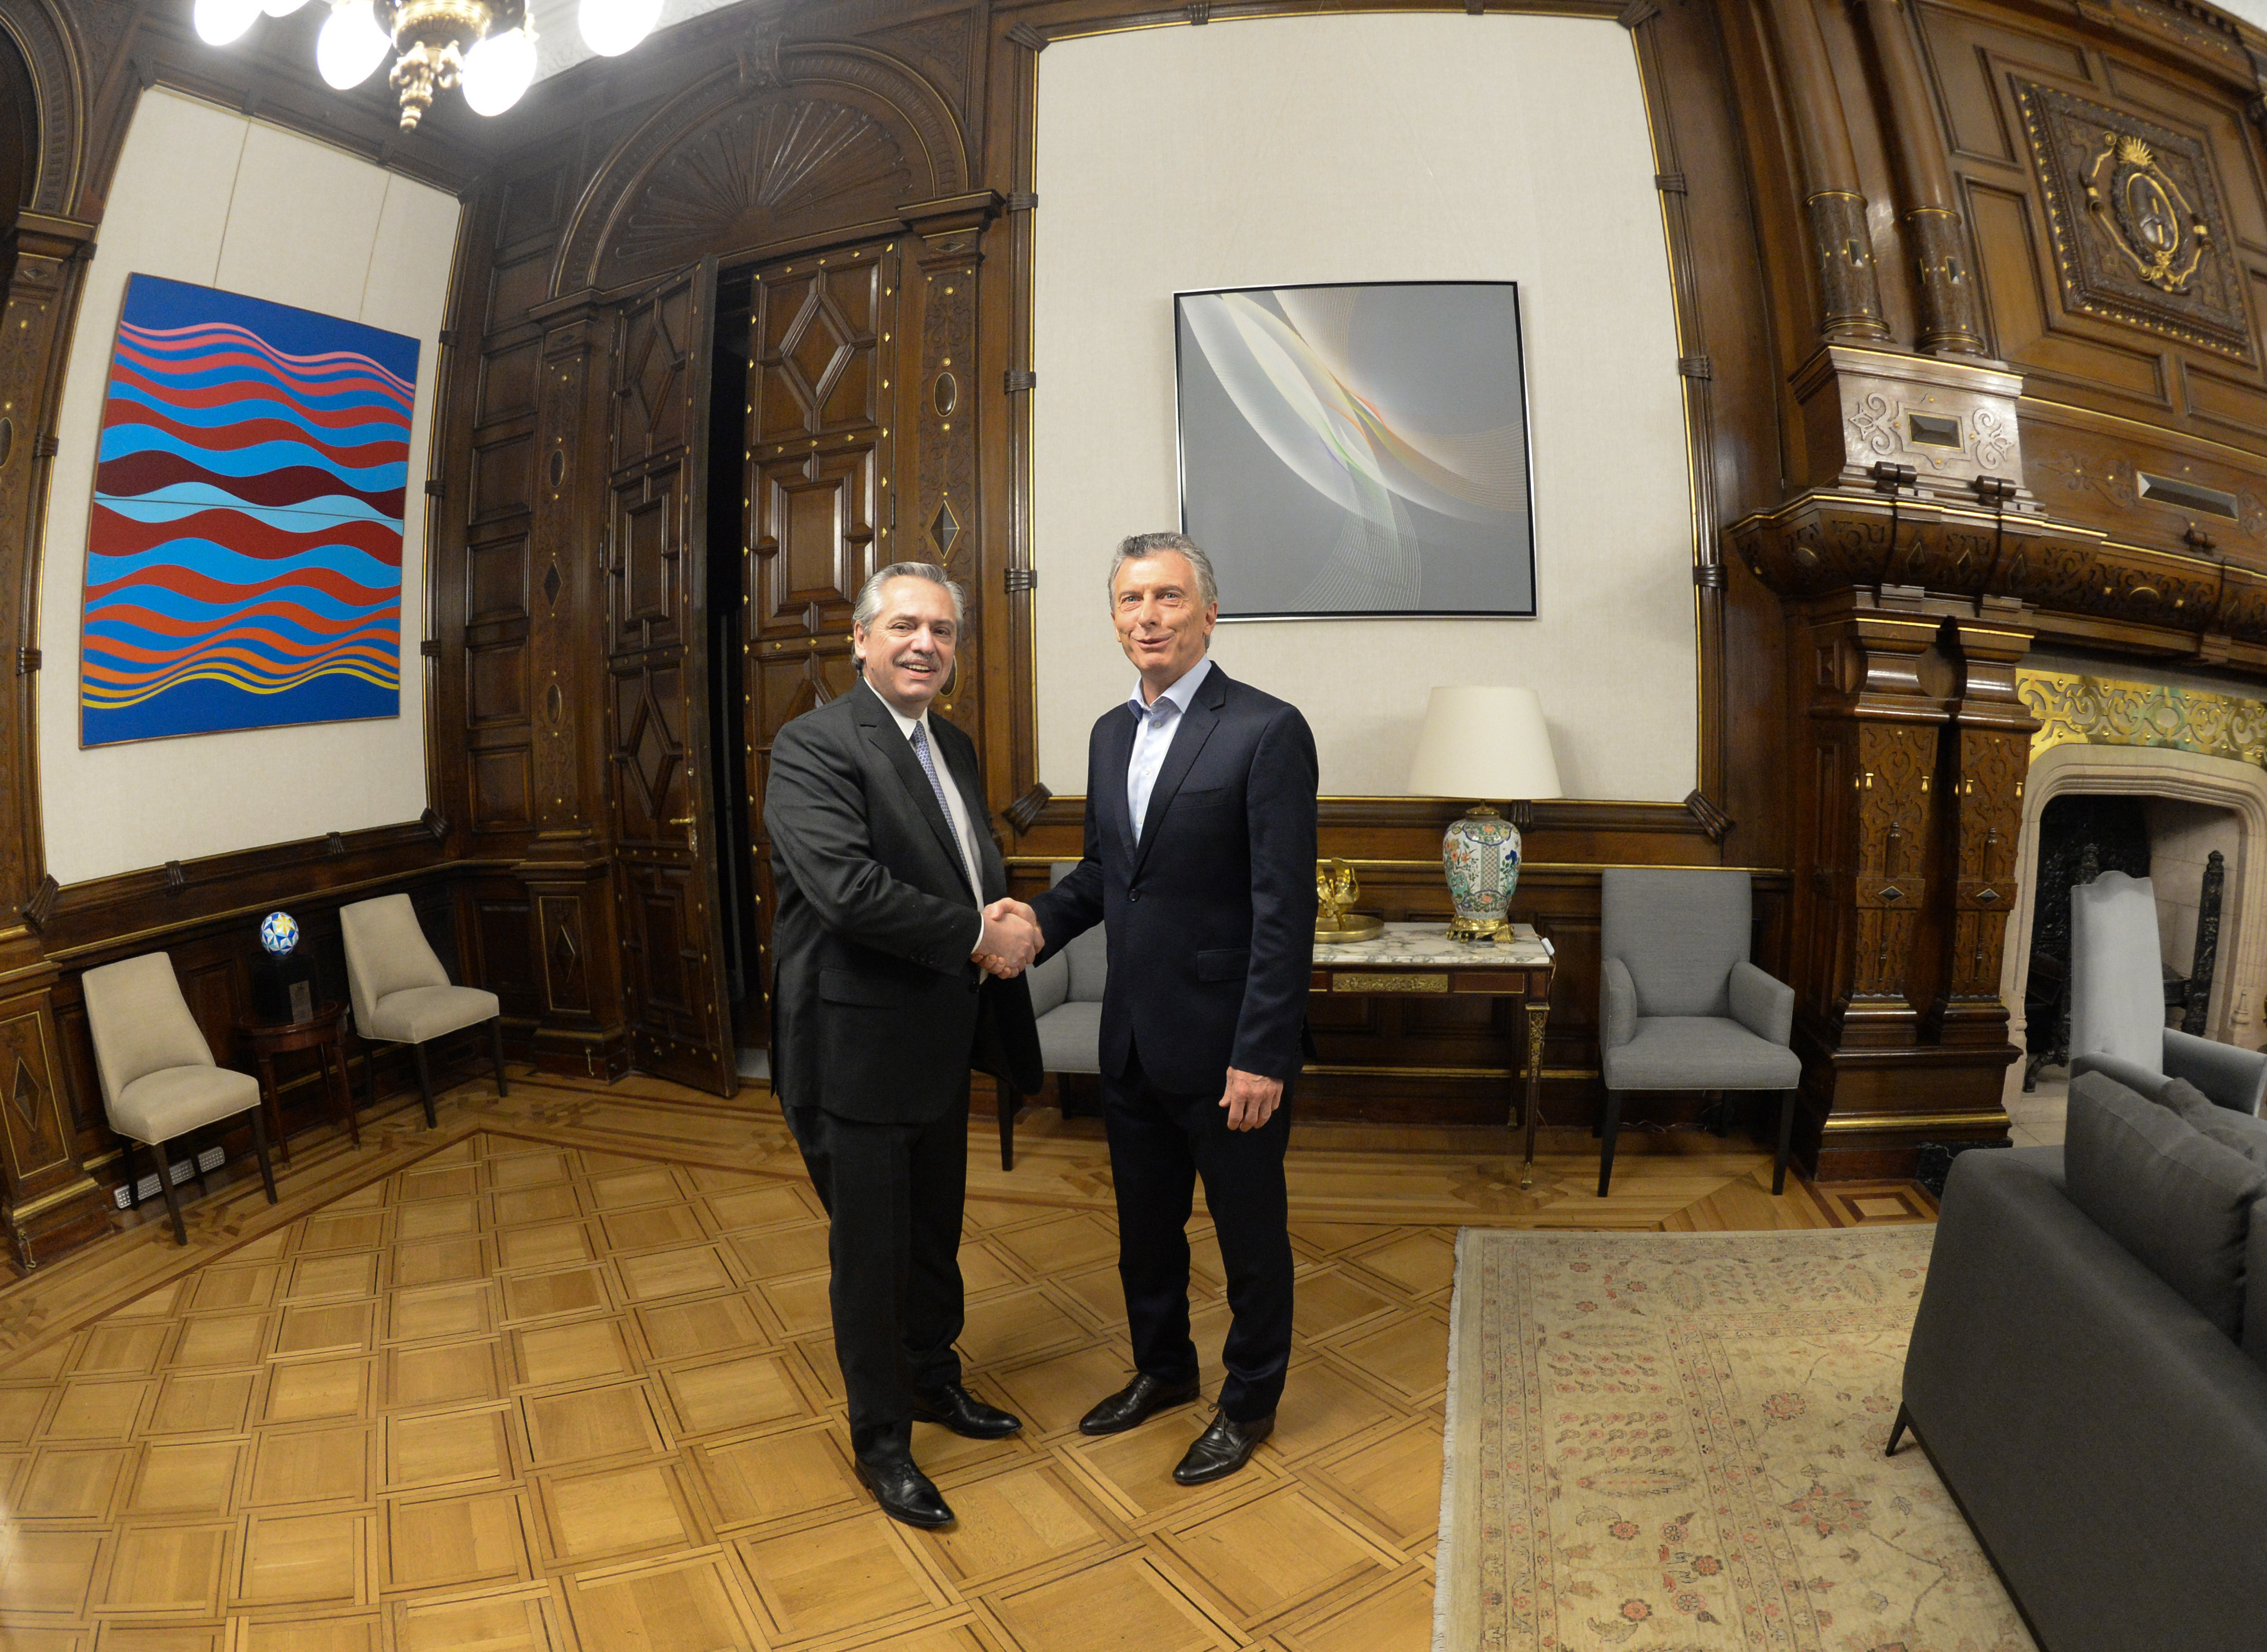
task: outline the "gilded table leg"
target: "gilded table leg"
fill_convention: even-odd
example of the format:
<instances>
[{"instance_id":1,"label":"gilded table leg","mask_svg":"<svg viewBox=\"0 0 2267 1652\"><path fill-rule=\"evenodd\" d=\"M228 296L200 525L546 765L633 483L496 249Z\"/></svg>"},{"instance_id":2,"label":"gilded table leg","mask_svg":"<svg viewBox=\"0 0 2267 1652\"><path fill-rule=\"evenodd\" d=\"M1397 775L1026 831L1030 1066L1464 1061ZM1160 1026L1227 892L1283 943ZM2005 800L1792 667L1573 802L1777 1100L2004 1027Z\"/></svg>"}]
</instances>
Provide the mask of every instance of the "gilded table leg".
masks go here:
<instances>
[{"instance_id":1,"label":"gilded table leg","mask_svg":"<svg viewBox=\"0 0 2267 1652\"><path fill-rule=\"evenodd\" d=\"M1528 1027L1523 1113L1524 1151L1519 1184L1523 1190L1532 1187L1536 1137L1539 1115L1540 1078L1549 1004L1546 999L1526 1001L1525 1007Z\"/></svg>"}]
</instances>

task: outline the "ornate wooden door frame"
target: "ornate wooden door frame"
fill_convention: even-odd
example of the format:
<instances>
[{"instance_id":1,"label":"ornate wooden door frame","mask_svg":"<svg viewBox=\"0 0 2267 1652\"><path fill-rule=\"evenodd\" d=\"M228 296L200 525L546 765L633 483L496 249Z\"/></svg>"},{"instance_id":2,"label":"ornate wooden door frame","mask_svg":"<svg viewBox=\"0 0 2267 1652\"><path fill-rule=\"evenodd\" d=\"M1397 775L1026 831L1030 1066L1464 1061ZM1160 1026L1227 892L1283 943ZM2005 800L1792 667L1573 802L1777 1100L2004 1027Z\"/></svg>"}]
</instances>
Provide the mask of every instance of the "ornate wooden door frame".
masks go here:
<instances>
[{"instance_id":1,"label":"ornate wooden door frame","mask_svg":"<svg viewBox=\"0 0 2267 1652\"><path fill-rule=\"evenodd\" d=\"M715 820L705 736L708 725L706 566L707 423L717 262L713 257L664 280L616 308L610 362L604 650L610 808L626 1005L634 1062L640 1069L728 1097L737 1089L737 1056L726 990L715 844L703 842L702 826Z\"/></svg>"}]
</instances>

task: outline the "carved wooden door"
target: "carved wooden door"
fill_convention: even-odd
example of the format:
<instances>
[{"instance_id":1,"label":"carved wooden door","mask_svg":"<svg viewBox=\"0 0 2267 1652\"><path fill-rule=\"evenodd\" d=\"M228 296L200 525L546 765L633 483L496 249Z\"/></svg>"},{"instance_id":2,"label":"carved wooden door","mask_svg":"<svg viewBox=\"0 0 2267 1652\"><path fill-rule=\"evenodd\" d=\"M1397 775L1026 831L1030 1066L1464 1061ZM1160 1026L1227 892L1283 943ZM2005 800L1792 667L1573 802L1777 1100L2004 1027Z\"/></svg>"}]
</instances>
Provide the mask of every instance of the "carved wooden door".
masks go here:
<instances>
[{"instance_id":1,"label":"carved wooden door","mask_svg":"<svg viewBox=\"0 0 2267 1652\"><path fill-rule=\"evenodd\" d=\"M773 741L787 720L847 691L856 678L849 632L855 593L877 565L934 553L896 547L891 428L899 398L896 379L899 242L891 240L781 260L756 271L751 301L745 588L751 618L746 666L748 764L754 877L768 1002L770 918L774 903L768 842L762 830L763 791Z\"/></svg>"},{"instance_id":2,"label":"carved wooden door","mask_svg":"<svg viewBox=\"0 0 2267 1652\"><path fill-rule=\"evenodd\" d=\"M606 626L608 741L625 992L635 1066L728 1097L737 1089L737 1056L724 984L724 961L713 827L712 777L707 772L706 441L715 267L712 259L624 305L616 315L611 369Z\"/></svg>"}]
</instances>

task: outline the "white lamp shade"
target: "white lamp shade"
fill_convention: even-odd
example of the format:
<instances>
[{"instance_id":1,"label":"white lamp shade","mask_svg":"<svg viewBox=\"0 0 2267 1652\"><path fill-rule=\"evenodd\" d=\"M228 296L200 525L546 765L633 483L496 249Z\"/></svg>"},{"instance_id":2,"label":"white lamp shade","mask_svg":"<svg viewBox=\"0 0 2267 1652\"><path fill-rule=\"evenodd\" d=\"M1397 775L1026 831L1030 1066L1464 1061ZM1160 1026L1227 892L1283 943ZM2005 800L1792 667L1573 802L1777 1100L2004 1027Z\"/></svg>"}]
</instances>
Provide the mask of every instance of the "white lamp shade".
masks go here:
<instances>
[{"instance_id":1,"label":"white lamp shade","mask_svg":"<svg viewBox=\"0 0 2267 1652\"><path fill-rule=\"evenodd\" d=\"M367 79L390 52L393 43L376 22L370 0L346 0L336 5L319 33L316 51L319 69L328 85L339 90L348 90Z\"/></svg>"},{"instance_id":2,"label":"white lamp shade","mask_svg":"<svg viewBox=\"0 0 2267 1652\"><path fill-rule=\"evenodd\" d=\"M1411 768L1408 790L1413 795L1483 800L1523 801L1564 796L1538 693L1531 689L1499 686L1434 687Z\"/></svg>"},{"instance_id":3,"label":"white lamp shade","mask_svg":"<svg viewBox=\"0 0 2267 1652\"><path fill-rule=\"evenodd\" d=\"M197 34L205 43L216 46L228 44L241 37L261 13L260 0L194 0L193 22Z\"/></svg>"},{"instance_id":4,"label":"white lamp shade","mask_svg":"<svg viewBox=\"0 0 2267 1652\"><path fill-rule=\"evenodd\" d=\"M537 66L535 46L523 29L515 29L488 37L475 45L465 59L460 84L465 101L477 114L496 116L514 106L531 85Z\"/></svg>"},{"instance_id":5,"label":"white lamp shade","mask_svg":"<svg viewBox=\"0 0 2267 1652\"><path fill-rule=\"evenodd\" d=\"M581 0L577 12L578 28L585 42L594 53L606 56L619 55L633 48L650 33L659 17L661 0Z\"/></svg>"}]
</instances>

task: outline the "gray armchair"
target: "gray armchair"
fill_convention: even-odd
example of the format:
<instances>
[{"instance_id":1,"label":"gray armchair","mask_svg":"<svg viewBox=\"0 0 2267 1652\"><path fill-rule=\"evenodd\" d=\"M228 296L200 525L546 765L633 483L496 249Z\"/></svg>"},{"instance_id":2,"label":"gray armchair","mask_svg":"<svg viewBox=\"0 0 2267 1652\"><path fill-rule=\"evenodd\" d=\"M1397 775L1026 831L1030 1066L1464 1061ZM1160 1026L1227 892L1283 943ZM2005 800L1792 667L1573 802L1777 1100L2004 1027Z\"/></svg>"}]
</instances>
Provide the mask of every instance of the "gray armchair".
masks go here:
<instances>
[{"instance_id":1,"label":"gray armchair","mask_svg":"<svg viewBox=\"0 0 2267 1652\"><path fill-rule=\"evenodd\" d=\"M1749 961L1753 895L1748 873L1728 870L1609 868L1603 874L1601 1011L1602 1074L1606 1094L1597 1195L1608 1195L1624 1095L1629 1091L1779 1091L1781 1096L1772 1192L1783 1191L1801 1062L1791 1050L1794 991Z\"/></svg>"},{"instance_id":2,"label":"gray armchair","mask_svg":"<svg viewBox=\"0 0 2267 1652\"><path fill-rule=\"evenodd\" d=\"M1045 1071L1053 1073L1099 1074L1099 1021L1108 965L1104 926L1097 925L1030 972L1029 983ZM1003 1090L999 1101L1001 1151L1002 1170L1012 1169L1014 1123L1022 1099ZM1050 884L1059 883L1077 862L1054 862L1050 872Z\"/></svg>"},{"instance_id":3,"label":"gray armchair","mask_svg":"<svg viewBox=\"0 0 2267 1652\"><path fill-rule=\"evenodd\" d=\"M2154 1094L2168 1078L2184 1079L2220 1107L2255 1115L2267 1094L2267 1055L2201 1038L2167 1026L2156 904L2152 881L2109 871L2072 890L2071 1071L2073 1078L2089 1071L2102 1071L2144 1094Z\"/></svg>"}]
</instances>

